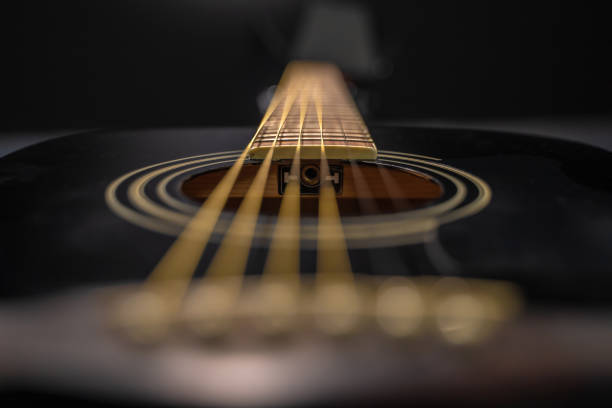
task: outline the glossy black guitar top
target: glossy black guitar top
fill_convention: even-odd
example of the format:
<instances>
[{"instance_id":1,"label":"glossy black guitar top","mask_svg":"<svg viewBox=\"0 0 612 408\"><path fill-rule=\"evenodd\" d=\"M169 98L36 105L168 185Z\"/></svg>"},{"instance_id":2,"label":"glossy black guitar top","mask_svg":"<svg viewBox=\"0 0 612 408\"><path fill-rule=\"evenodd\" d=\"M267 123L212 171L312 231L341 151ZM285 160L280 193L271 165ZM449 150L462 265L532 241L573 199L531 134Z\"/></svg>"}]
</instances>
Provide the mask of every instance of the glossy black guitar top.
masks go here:
<instances>
[{"instance_id":1,"label":"glossy black guitar top","mask_svg":"<svg viewBox=\"0 0 612 408\"><path fill-rule=\"evenodd\" d=\"M399 127L376 127L369 129L379 151L378 161L361 165L406 166L438 181L444 190L441 197L424 205L424 209L449 201L459 188L466 190L453 212L473 203L484 193L469 175L484 182L491 199L477 211L443 222L425 242L407 239L399 212L386 214L385 222L397 220L398 226L379 236L374 224L371 240L346 236L353 273L373 279L389 276L422 277L455 277L508 282L523 295L523 313L481 345L455 348L421 337L404 344L378 338L368 330L337 342L298 333L284 346L207 345L178 341L154 351L135 348L104 329L101 295L89 288L143 282L181 230L180 216L193 214L200 203L184 194L181 185L204 171L228 168L253 135L252 128L106 130L68 136L26 148L0 160L0 186L2 193L2 227L0 293L5 306L0 317L0 329L12 333L0 351L0 360L8 362L0 377L14 390L40 391L122 401L126 398L144 403L226 405L302 405L347 402L486 402L485 389L520 390L525 398L562 399L568 396L552 389L557 380L571 382L585 395L612 379L612 333L604 312L612 306L612 273L612 153L582 144L529 135L470 130ZM140 193L158 207L169 209L161 190L175 200L177 224L164 219L150 229L146 223L155 217L130 201L129 189L138 177L153 174ZM250 280L261 275L270 237L263 232L256 236L245 271ZM316 270L316 249L304 241L299 265L306 281ZM200 276L220 243L213 237L195 274ZM159 188L167 172L153 173L169 163L180 164L181 171ZM133 171L149 168L124 179L113 192L115 207L109 204L109 185ZM275 215L261 215L256 231L263 231ZM431 162L464 172L436 173ZM341 217L346 229L360 220L355 214ZM199 167L201 157L218 157L210 168ZM497 393L500 402L515 401L519 397ZM226 209L221 218L231 219L233 212ZM39 350L25 358L29 346ZM28 306L27 300L46 295ZM129 210L144 217L134 219ZM304 217L305 228L313 221Z\"/></svg>"},{"instance_id":2,"label":"glossy black guitar top","mask_svg":"<svg viewBox=\"0 0 612 408\"><path fill-rule=\"evenodd\" d=\"M506 279L521 284L530 299L550 301L602 302L610 299L606 286L612 279L608 273L612 255L607 249L612 237L612 155L606 151L580 144L532 136L468 130L401 128L374 128L372 133L380 150L396 151L440 158L443 163L476 175L488 183L492 192L491 203L478 214L440 226L438 242L455 264L452 272L468 277ZM1 162L3 201L3 256L6 272L1 275L3 296L18 296L55 291L80 285L143 279L171 242L171 237L140 228L116 216L108 207L104 199L106 187L116 178L132 170L158 163L200 155L241 149L251 137L252 129L193 129L105 131L70 136L37 145L5 157ZM424 251L418 246L377 248L381 253L391 251L406 265L404 270L387 270L379 265L375 273L416 275L444 273L429 262ZM353 262L357 272L372 273L369 262ZM358 250L353 254L356 260L365 255ZM250 273L258 273L254 264Z\"/></svg>"}]
</instances>

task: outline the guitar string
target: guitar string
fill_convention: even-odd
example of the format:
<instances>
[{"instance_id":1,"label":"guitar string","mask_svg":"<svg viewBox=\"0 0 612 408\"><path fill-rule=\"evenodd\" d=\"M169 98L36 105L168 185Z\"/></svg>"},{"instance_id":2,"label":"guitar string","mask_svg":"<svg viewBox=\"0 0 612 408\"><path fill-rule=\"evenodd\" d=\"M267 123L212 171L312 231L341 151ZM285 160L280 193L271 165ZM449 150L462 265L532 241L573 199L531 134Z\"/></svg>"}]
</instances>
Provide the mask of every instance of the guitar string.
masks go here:
<instances>
[{"instance_id":1,"label":"guitar string","mask_svg":"<svg viewBox=\"0 0 612 408\"><path fill-rule=\"evenodd\" d=\"M307 112L310 94L307 92L309 80L305 78L300 85L299 108L299 124L298 139L290 169L288 182L285 188L272 238L259 287L259 300L260 328L268 332L280 332L291 328L298 310L300 297L300 184L300 170L301 138L304 122Z\"/></svg>"},{"instance_id":2,"label":"guitar string","mask_svg":"<svg viewBox=\"0 0 612 408\"><path fill-rule=\"evenodd\" d=\"M280 98L273 98L253 137L225 175L154 268L145 282L139 290L119 302L114 318L116 324L132 330L130 335L137 338L158 337L165 334L173 318L178 312L190 282L226 202L251 148L257 136L270 116L276 109L280 102Z\"/></svg>"},{"instance_id":3,"label":"guitar string","mask_svg":"<svg viewBox=\"0 0 612 408\"><path fill-rule=\"evenodd\" d=\"M402 208L406 208L405 203L406 199L401 197L401 194L395 194L401 192L402 190L398 183L393 178L386 167L379 162L375 163L379 173L379 174L388 197L390 197L392 206L394 207L394 210L398 211Z\"/></svg>"},{"instance_id":4,"label":"guitar string","mask_svg":"<svg viewBox=\"0 0 612 408\"><path fill-rule=\"evenodd\" d=\"M378 214L378 209L376 203L374 202L372 193L356 160L352 159L349 161L351 170L353 183L356 194L358 206L361 210L371 214ZM343 133L345 134L345 128L342 117L338 117L338 123ZM374 257L371 250L369 248L367 252L371 264L374 265ZM348 146L348 141L346 143Z\"/></svg>"},{"instance_id":5,"label":"guitar string","mask_svg":"<svg viewBox=\"0 0 612 408\"><path fill-rule=\"evenodd\" d=\"M349 161L351 170L353 184L356 194L358 207L363 211L370 214L378 214L378 207L374 201L372 193L362 172L356 160L352 159ZM367 250L369 262L372 266L376 265L375 257L370 248ZM338 115L338 123L343 133L346 134L343 119ZM348 147L348 141L346 143Z\"/></svg>"},{"instance_id":6,"label":"guitar string","mask_svg":"<svg viewBox=\"0 0 612 408\"><path fill-rule=\"evenodd\" d=\"M144 286L162 295L166 311L178 311L192 275L196 268L216 223L246 159L249 150L279 104L284 92L282 77L279 95L275 95L254 136L241 155L154 269ZM317 268L317 283L343 283L342 291L327 299L333 299L335 303L325 305L325 309L333 311L335 305L352 315L353 307L345 307L354 303L354 282L336 200L335 188L329 179L330 173L325 150L325 143L323 135L323 120L321 86L319 82L314 99L319 126L321 150L321 180L320 189ZM206 278L235 276L241 277L245 269L247 260L267 178L280 133L296 96L294 91L285 96L285 105L273 144L262 164L213 260L208 268ZM217 305L233 305L241 284L241 279L234 279L223 295L227 300L216 301ZM344 330L351 319L344 315L342 321L332 322L332 330ZM300 110L300 137L302 133L306 111ZM296 257L299 271L299 228L298 224ZM299 193L297 199L297 218L299 221ZM295 195L291 194L288 203L295 202ZM297 164L292 167L292 174L296 176ZM206 296L208 300L220 300L212 296ZM299 157L300 140L295 155ZM212 311L218 313L218 307ZM290 184L295 188L296 182ZM175 313L164 313L168 316Z\"/></svg>"},{"instance_id":7,"label":"guitar string","mask_svg":"<svg viewBox=\"0 0 612 408\"><path fill-rule=\"evenodd\" d=\"M314 99L320 134L320 175L319 209L318 218L317 249L317 265L315 295L315 306L318 318L317 323L321 329L331 334L343 334L353 330L358 323L359 303L346 242L340 218L335 189L330 178L330 170L326 155L326 149L323 134L323 116L321 86L320 81L315 88Z\"/></svg>"},{"instance_id":8,"label":"guitar string","mask_svg":"<svg viewBox=\"0 0 612 408\"><path fill-rule=\"evenodd\" d=\"M393 296L389 296L389 291L379 293L379 298L385 301L376 305L377 318L384 323L383 327L389 334L398 335L410 334L419 329L419 323L422 316L414 310L416 306L421 306L422 301L417 292L412 289L412 285L409 280L399 280L395 279ZM374 214L379 213L379 207L374 199L363 173L356 160L350 160L350 165L352 172L354 187L357 193L358 205L362 210ZM367 252L370 265L373 267L385 265L385 269L396 271L407 271L407 264L399 255L397 248L385 252L382 263L378 251L370 248ZM387 197L391 197L392 204L397 211L400 199L391 194L391 186L395 187L394 192L401 191L387 170L377 163L378 170L382 177ZM440 253L428 250L428 242L426 239L425 246L426 254L434 266L438 267L437 261ZM390 306L393 318L389 319L387 314ZM338 122L344 132L344 128L341 118ZM411 307L406 309L406 299ZM435 230L432 234L437 237ZM417 307L416 310L421 310Z\"/></svg>"},{"instance_id":9,"label":"guitar string","mask_svg":"<svg viewBox=\"0 0 612 408\"><path fill-rule=\"evenodd\" d=\"M295 272L299 273L300 223L300 185L299 178L300 168L301 138L310 95L305 92L307 86L303 85L300 92L299 107L299 136L291 166L288 181L281 202L279 213L273 234L269 252L264 269L264 279L280 277L284 275L291 280L295 278Z\"/></svg>"},{"instance_id":10,"label":"guitar string","mask_svg":"<svg viewBox=\"0 0 612 408\"><path fill-rule=\"evenodd\" d=\"M281 131L291 108L296 98L298 91L289 84L287 89L283 86L281 90L285 97L283 108L275 138L271 147L267 153L241 203L206 272L203 281L197 285L186 307L186 313L196 325L194 329L203 335L216 335L229 328L232 315L235 309L242 286L242 280L247 263L269 173L274 152Z\"/></svg>"},{"instance_id":11,"label":"guitar string","mask_svg":"<svg viewBox=\"0 0 612 408\"><path fill-rule=\"evenodd\" d=\"M357 193L358 204L362 211L368 212L372 214L377 214L378 210L376 205L373 201L373 196L363 176L363 173L357 164L357 160L351 159L349 161L351 169L352 177L355 190ZM345 144L347 151L347 157L349 157L348 152L348 139L346 135L346 131L343 117L337 114L336 116L338 124L345 139ZM343 94L345 100L350 104L352 108L356 110L354 103L351 103L352 98L348 92L344 91ZM364 123L360 123L363 129L367 134L367 128ZM336 106L336 114L338 110Z\"/></svg>"}]
</instances>

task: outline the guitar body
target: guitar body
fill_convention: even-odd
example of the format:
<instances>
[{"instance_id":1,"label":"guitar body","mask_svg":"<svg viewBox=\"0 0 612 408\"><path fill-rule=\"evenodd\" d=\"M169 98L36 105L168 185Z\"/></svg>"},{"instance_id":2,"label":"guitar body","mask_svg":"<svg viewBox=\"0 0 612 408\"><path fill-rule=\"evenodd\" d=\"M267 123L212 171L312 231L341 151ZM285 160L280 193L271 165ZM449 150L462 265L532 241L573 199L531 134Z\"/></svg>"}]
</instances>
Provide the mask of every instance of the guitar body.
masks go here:
<instances>
[{"instance_id":1,"label":"guitar body","mask_svg":"<svg viewBox=\"0 0 612 408\"><path fill-rule=\"evenodd\" d=\"M439 244L456 264L454 272L465 276L511 280L520 284L530 298L586 302L586 297L595 302L609 299L606 283L612 283L612 276L606 273L612 263L612 254L604 248L612 238L612 155L606 151L580 144L532 136L481 131L425 128L373 128L379 150L410 153L441 158L443 163L469 172L485 180L492 192L492 201L480 213L441 226L438 232ZM196 129L105 131L70 136L36 145L2 159L3 191L3 258L9 262L1 286L4 297L43 293L84 285L144 279L172 241L172 235L153 232L126 221L110 211L104 199L106 187L121 175L149 165L197 155L239 150L248 141L252 128ZM391 251L405 263L405 269L371 268L370 261L353 263L357 272L418 275L446 273L430 263L422 244L401 247L372 245L384 260L384 251ZM247 273L256 274L261 268L255 253ZM350 254L361 261L365 251L361 247ZM182 182L190 178L188 174L178 178Z\"/></svg>"},{"instance_id":2,"label":"guitar body","mask_svg":"<svg viewBox=\"0 0 612 408\"><path fill-rule=\"evenodd\" d=\"M193 156L234 152L208 170L227 168L252 136L253 128L230 128L103 131L68 136L26 148L0 160L2 196L2 226L0 291L7 308L0 320L4 330L12 329L10 314L27 296L51 294L60 298L43 300L22 313L32 326L13 330L15 343L4 343L0 356L17 374L0 370L14 389L96 397L176 404L311 404L344 401L379 401L464 402L485 399L478 391L486 389L526 391L523 397L562 398L552 386L557 380L579 385L584 395L612 373L609 349L612 333L596 321L601 306L611 307L612 223L612 153L586 145L534 136L470 130L396 127L375 127L370 130L376 141L380 164L394 152L442 159L435 162L469 173L487 183L492 200L476 212L441 224L427 242L387 239L362 241L347 239L352 269L357 275L446 276L506 281L518 286L525 300L524 315L482 346L459 350L425 340L403 345L365 335L360 340L328 343L307 337L277 348L201 346L193 343L164 346L158 354L131 346L101 329L98 297L87 297L74 290L143 281L176 237L174 230L154 231L109 207L108 188L118 178L140 168ZM245 273L252 278L261 274L268 242L264 236L255 238ZM199 167L179 175L166 187L177 201L197 207L197 202L183 194L182 184L208 169ZM317 252L306 244L301 253L301 275L314 275ZM196 273L199 277L220 243L213 237ZM113 193L124 209L130 205L127 196L131 177ZM450 191L438 174L414 168L440 182L445 194L424 207L445 201ZM479 189L466 182L466 196L457 209L474 201ZM142 187L153 202L161 203L155 183ZM592 336L578 339L571 335L588 321ZM26 358L26 345L41 338L38 351ZM45 358L55 369L39 369L35 360ZM580 306L584 318L562 313ZM506 403L519 397L498 393L496 397ZM66 340L72 329L79 340ZM20 334L29 333L25 342L19 342ZM108 354L90 352L86 350L106 350ZM240 355L243 366L234 361Z\"/></svg>"}]
</instances>

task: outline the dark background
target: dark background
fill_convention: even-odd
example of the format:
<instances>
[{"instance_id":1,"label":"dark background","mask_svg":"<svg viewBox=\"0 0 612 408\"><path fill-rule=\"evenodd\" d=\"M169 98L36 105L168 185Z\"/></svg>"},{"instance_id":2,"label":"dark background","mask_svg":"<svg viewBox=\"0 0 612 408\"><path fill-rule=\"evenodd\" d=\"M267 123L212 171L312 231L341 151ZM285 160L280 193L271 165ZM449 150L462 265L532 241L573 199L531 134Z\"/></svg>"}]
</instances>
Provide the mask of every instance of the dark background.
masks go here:
<instances>
[{"instance_id":1,"label":"dark background","mask_svg":"<svg viewBox=\"0 0 612 408\"><path fill-rule=\"evenodd\" d=\"M4 1L0 7L2 73L0 87L4 106L0 130L152 126L253 125L260 119L257 97L278 79L286 63L294 57L332 57L344 69L368 121L379 121L434 117L488 117L606 113L612 108L609 53L611 34L608 12L592 5L546 1L461 2L443 1L310 2L282 0L251 1L155 0L55 1L30 0L18 2ZM359 15L363 24L352 24L350 16ZM349 59L358 53L364 57L357 63ZM313 33L321 36L309 41Z\"/></svg>"}]
</instances>

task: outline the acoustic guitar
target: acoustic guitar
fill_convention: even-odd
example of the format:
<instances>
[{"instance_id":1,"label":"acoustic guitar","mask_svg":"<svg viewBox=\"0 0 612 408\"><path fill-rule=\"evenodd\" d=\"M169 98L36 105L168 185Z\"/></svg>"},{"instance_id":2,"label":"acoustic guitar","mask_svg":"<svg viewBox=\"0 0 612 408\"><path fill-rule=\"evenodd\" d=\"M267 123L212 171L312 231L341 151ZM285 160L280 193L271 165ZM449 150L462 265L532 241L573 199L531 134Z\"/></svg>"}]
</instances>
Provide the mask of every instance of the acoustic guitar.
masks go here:
<instances>
[{"instance_id":1,"label":"acoustic guitar","mask_svg":"<svg viewBox=\"0 0 612 408\"><path fill-rule=\"evenodd\" d=\"M287 66L258 128L101 130L52 140L9 155L0 161L3 213L0 331L0 386L7 401L26 403L54 398L64 403L256 406L421 403L503 403L586 400L603 395L612 378L612 326L609 319L612 254L612 154L590 146L535 136L471 130L366 126L336 67L326 63L296 61Z\"/></svg>"}]
</instances>

